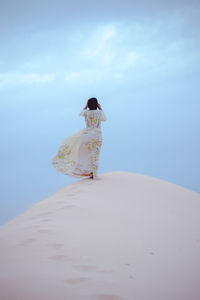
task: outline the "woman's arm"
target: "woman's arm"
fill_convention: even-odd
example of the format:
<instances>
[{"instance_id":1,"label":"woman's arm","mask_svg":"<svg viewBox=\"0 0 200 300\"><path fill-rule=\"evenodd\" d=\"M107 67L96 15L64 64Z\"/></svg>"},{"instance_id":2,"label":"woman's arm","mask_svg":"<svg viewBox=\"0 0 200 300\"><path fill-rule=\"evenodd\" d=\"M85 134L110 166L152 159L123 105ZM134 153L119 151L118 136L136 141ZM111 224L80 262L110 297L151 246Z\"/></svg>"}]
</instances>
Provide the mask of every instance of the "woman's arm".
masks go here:
<instances>
[{"instance_id":1,"label":"woman's arm","mask_svg":"<svg viewBox=\"0 0 200 300\"><path fill-rule=\"evenodd\" d=\"M83 110L87 109L88 105L88 100L84 108L83 109Z\"/></svg>"},{"instance_id":2,"label":"woman's arm","mask_svg":"<svg viewBox=\"0 0 200 300\"><path fill-rule=\"evenodd\" d=\"M100 120L102 121L106 121L107 119L104 113L100 104L97 104L98 107L100 111Z\"/></svg>"},{"instance_id":3,"label":"woman's arm","mask_svg":"<svg viewBox=\"0 0 200 300\"><path fill-rule=\"evenodd\" d=\"M98 102L97 107L100 109L98 110L102 110L101 106Z\"/></svg>"},{"instance_id":4,"label":"woman's arm","mask_svg":"<svg viewBox=\"0 0 200 300\"><path fill-rule=\"evenodd\" d=\"M83 109L82 110L80 114L78 115L81 116L85 116L86 111L88 106L88 100L87 103Z\"/></svg>"}]
</instances>

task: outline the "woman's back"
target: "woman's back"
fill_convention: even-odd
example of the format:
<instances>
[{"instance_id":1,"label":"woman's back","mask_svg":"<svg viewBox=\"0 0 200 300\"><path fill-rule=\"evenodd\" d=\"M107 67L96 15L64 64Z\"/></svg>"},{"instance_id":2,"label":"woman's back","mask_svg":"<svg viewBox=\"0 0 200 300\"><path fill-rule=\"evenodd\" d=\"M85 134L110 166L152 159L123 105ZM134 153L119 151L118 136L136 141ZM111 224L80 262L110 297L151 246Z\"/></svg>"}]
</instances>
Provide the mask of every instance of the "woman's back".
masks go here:
<instances>
[{"instance_id":1,"label":"woman's back","mask_svg":"<svg viewBox=\"0 0 200 300\"><path fill-rule=\"evenodd\" d=\"M101 121L106 121L106 117L103 111L101 110L83 110L80 115L85 117L86 127L89 128L101 128Z\"/></svg>"}]
</instances>

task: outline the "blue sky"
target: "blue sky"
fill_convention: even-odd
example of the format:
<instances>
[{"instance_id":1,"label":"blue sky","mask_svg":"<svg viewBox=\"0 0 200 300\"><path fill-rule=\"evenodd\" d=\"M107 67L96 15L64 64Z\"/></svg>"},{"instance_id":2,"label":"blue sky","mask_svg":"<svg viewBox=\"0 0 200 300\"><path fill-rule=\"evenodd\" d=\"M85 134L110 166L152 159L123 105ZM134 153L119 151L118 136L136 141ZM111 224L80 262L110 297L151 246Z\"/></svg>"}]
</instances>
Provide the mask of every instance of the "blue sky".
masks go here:
<instances>
[{"instance_id":1,"label":"blue sky","mask_svg":"<svg viewBox=\"0 0 200 300\"><path fill-rule=\"evenodd\" d=\"M199 84L200 74L199 70L200 52L200 6L199 1L108 1L43 1L11 1L1 1L0 18L0 34L1 38L0 57L0 93L1 183L1 202L0 225L29 208L34 203L51 195L61 188L78 180L58 173L51 165L51 160L64 138L84 127L84 120L77 116L89 97L97 96L109 120L102 126L104 141L101 151L99 173L116 170L136 172L163 179L200 193L200 160L199 119L200 103L199 99L200 89Z\"/></svg>"}]
</instances>

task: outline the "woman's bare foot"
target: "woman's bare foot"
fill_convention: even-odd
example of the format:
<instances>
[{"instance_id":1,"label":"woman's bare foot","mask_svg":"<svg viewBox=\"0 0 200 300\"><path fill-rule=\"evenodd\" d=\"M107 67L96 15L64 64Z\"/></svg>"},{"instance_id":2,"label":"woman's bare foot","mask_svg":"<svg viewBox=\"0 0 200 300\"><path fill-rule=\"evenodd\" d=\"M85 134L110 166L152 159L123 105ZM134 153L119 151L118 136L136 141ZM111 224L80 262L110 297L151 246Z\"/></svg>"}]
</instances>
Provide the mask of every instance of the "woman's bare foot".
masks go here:
<instances>
[{"instance_id":1,"label":"woman's bare foot","mask_svg":"<svg viewBox=\"0 0 200 300\"><path fill-rule=\"evenodd\" d=\"M91 173L85 174L87 173L83 174L81 175L83 176L89 176L92 180L94 178L93 173L92 171Z\"/></svg>"}]
</instances>

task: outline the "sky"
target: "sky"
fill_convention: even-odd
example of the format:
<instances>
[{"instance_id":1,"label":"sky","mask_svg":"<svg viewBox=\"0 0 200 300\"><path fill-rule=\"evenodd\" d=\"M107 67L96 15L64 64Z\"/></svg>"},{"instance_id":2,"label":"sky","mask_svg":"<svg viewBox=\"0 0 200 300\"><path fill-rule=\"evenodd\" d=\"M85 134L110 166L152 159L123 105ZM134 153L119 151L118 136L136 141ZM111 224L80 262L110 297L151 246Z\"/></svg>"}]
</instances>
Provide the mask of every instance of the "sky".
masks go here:
<instances>
[{"instance_id":1,"label":"sky","mask_svg":"<svg viewBox=\"0 0 200 300\"><path fill-rule=\"evenodd\" d=\"M57 0L29 1L0 0L0 135L1 145L0 150L1 172L0 205L0 224L4 224L29 208L35 203L53 194L61 188L78 180L57 172L51 165L52 158L65 138L85 127L84 120L78 115L89 97L97 97L108 119L102 126L103 142L100 156L99 173L114 171L125 171L138 173L168 181L194 191L200 193L200 138L199 134L200 124L200 63L200 2L195 0L154 1L148 0L101 1L81 0L69 1Z\"/></svg>"}]
</instances>

